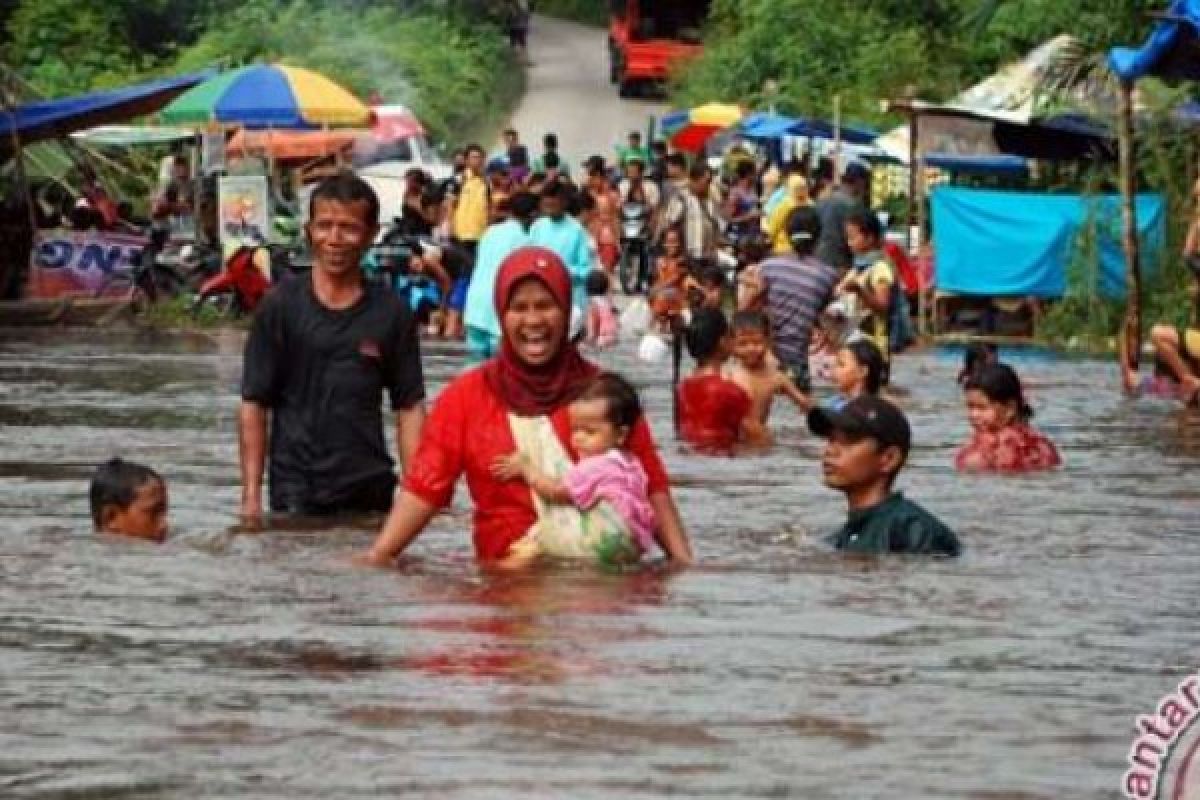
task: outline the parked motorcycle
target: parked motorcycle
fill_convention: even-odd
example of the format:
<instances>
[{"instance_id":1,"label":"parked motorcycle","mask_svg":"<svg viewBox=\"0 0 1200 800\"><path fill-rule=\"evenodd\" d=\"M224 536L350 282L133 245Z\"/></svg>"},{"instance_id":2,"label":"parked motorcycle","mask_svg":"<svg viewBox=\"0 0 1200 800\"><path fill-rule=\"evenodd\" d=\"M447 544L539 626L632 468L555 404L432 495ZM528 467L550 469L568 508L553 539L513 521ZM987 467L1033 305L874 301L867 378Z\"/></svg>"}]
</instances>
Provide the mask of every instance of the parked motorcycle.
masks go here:
<instances>
[{"instance_id":1,"label":"parked motorcycle","mask_svg":"<svg viewBox=\"0 0 1200 800\"><path fill-rule=\"evenodd\" d=\"M629 295L636 294L646 290L652 281L652 260L650 251L649 210L644 203L628 202L622 205L620 212L620 225L621 241L618 276L623 291Z\"/></svg>"},{"instance_id":2,"label":"parked motorcycle","mask_svg":"<svg viewBox=\"0 0 1200 800\"><path fill-rule=\"evenodd\" d=\"M239 247L224 264L221 271L205 280L198 290L192 305L193 315L207 308L223 316L235 317L253 314L271 288L303 271L303 267L293 264L291 258L292 250L288 245L253 245Z\"/></svg>"},{"instance_id":3,"label":"parked motorcycle","mask_svg":"<svg viewBox=\"0 0 1200 800\"><path fill-rule=\"evenodd\" d=\"M165 230L156 230L151 233L149 243L142 249L131 270L111 273L94 295L98 298L112 295L120 291L126 291L135 310L142 311L147 306L175 296L187 288L187 279L164 258L169 232Z\"/></svg>"}]
</instances>

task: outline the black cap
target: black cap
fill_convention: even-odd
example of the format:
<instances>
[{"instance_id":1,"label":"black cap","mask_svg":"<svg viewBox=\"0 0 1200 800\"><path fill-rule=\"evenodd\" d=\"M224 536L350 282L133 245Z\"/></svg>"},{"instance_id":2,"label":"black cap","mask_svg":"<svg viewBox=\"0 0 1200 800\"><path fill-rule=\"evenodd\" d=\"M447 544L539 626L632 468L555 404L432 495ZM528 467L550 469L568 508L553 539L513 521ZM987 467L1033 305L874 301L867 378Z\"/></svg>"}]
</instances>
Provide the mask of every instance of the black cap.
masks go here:
<instances>
[{"instance_id":1,"label":"black cap","mask_svg":"<svg viewBox=\"0 0 1200 800\"><path fill-rule=\"evenodd\" d=\"M821 225L819 216L814 208L809 206L800 206L792 211L787 220L787 230L789 239L792 243L809 242L816 242L820 235Z\"/></svg>"},{"instance_id":2,"label":"black cap","mask_svg":"<svg viewBox=\"0 0 1200 800\"><path fill-rule=\"evenodd\" d=\"M817 407L808 413L808 426L815 435L826 438L834 431L840 431L850 435L874 438L883 446L897 446L907 455L911 446L911 428L904 414L896 406L878 396L862 395L849 402L838 411Z\"/></svg>"}]
</instances>

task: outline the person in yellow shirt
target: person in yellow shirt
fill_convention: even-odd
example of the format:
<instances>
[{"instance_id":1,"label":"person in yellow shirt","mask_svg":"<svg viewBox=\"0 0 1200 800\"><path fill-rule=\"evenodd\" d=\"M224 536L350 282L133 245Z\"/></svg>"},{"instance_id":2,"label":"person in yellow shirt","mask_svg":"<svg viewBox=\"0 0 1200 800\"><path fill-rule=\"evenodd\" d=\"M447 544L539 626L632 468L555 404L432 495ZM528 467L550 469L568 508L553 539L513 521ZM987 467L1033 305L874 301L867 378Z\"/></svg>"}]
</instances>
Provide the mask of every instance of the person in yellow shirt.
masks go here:
<instances>
[{"instance_id":1,"label":"person in yellow shirt","mask_svg":"<svg viewBox=\"0 0 1200 800\"><path fill-rule=\"evenodd\" d=\"M793 174L787 177L785 185L785 196L770 213L763 226L774 255L791 255L793 251L788 232L788 220L795 208L812 206L812 202L807 181L803 175Z\"/></svg>"},{"instance_id":2,"label":"person in yellow shirt","mask_svg":"<svg viewBox=\"0 0 1200 800\"><path fill-rule=\"evenodd\" d=\"M451 236L455 243L469 255L468 266L462 270L462 274L454 276L454 285L448 300L445 332L446 338L461 338L463 333L462 316L473 265L479 242L490 224L490 189L484 174L486 154L483 148L477 144L471 144L465 151L466 164L461 186L457 194L451 216Z\"/></svg>"},{"instance_id":3,"label":"person in yellow shirt","mask_svg":"<svg viewBox=\"0 0 1200 800\"><path fill-rule=\"evenodd\" d=\"M452 236L463 246L473 251L489 224L489 190L484 174L485 152L481 146L474 144L466 148L466 167L452 216Z\"/></svg>"}]
</instances>

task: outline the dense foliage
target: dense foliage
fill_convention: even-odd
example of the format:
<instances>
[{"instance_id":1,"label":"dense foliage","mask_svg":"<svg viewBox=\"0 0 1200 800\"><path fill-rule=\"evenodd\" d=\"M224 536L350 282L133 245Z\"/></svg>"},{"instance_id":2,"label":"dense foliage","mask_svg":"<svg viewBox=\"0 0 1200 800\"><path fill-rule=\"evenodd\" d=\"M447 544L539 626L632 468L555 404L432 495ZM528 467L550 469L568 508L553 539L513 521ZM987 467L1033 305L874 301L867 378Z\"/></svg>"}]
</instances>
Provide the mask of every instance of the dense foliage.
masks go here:
<instances>
[{"instance_id":1,"label":"dense foliage","mask_svg":"<svg viewBox=\"0 0 1200 800\"><path fill-rule=\"evenodd\" d=\"M520 71L510 68L509 54L500 30L491 24L502 6L494 0L285 0L107 0L103 3L78 3L73 0L12 0L0 3L0 20L4 23L3 59L44 95L57 96L117 85L143 77L217 65L230 66L259 61L279 61L305 66L332 76L364 98L375 95L386 101L409 104L439 139L460 140L476 133L510 103L519 86Z\"/></svg>"},{"instance_id":2,"label":"dense foliage","mask_svg":"<svg viewBox=\"0 0 1200 800\"><path fill-rule=\"evenodd\" d=\"M775 80L779 94L773 98L782 111L828 116L837 93L848 116L866 122L883 121L880 100L901 95L911 88L927 100L943 99L1060 33L1070 33L1081 39L1085 49L1132 41L1146 31L1145 11L1162 4L1140 0L1010 0L990 3L985 0L877 0L871 3L835 0L816 5L806 0L715 0L705 56L681 77L676 96L683 102L719 99L762 104L765 84Z\"/></svg>"}]
</instances>

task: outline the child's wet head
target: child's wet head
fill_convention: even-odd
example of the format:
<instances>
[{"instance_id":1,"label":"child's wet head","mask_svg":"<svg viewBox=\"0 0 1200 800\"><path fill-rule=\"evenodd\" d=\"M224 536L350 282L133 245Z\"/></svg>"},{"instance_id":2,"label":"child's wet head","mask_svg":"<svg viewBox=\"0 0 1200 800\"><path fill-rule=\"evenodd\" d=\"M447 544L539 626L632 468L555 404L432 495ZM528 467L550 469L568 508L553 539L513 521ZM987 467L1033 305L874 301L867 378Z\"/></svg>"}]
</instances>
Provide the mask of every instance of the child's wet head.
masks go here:
<instances>
[{"instance_id":1,"label":"child's wet head","mask_svg":"<svg viewBox=\"0 0 1200 800\"><path fill-rule=\"evenodd\" d=\"M168 494L165 482L154 470L143 465L118 459L112 459L99 467L93 477L89 492L89 496L94 527L98 531L154 541L164 541L168 532Z\"/></svg>"}]
</instances>

